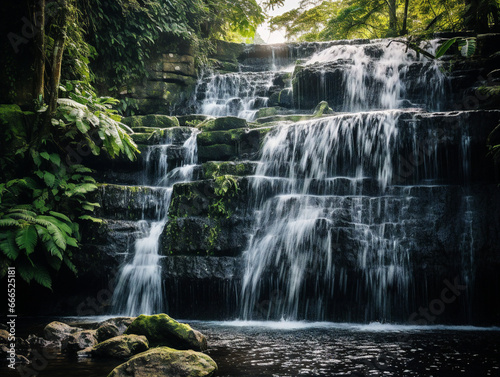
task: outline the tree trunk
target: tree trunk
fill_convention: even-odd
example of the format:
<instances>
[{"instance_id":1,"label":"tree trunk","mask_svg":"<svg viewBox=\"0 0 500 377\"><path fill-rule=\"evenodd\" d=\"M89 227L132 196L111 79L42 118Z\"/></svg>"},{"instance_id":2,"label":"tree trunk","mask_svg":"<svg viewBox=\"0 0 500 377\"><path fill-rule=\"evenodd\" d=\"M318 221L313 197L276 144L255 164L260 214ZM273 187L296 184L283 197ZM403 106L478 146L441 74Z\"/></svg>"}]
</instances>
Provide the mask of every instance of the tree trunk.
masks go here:
<instances>
[{"instance_id":1,"label":"tree trunk","mask_svg":"<svg viewBox=\"0 0 500 377\"><path fill-rule=\"evenodd\" d=\"M401 35L405 35L408 34L407 25L408 14L409 4L409 0L406 0L405 3L405 7L404 12L402 29L401 31Z\"/></svg>"},{"instance_id":2,"label":"tree trunk","mask_svg":"<svg viewBox=\"0 0 500 377\"><path fill-rule=\"evenodd\" d=\"M387 4L389 8L389 27L388 36L394 36L398 35L397 20L397 0L386 0Z\"/></svg>"},{"instance_id":3,"label":"tree trunk","mask_svg":"<svg viewBox=\"0 0 500 377\"><path fill-rule=\"evenodd\" d=\"M35 6L33 10L32 20L35 30L34 40L35 50L34 73L34 89L33 93L35 101L39 99L43 100L44 96L44 86L45 64L45 51L46 47L45 42L45 8L46 0L40 0L35 2Z\"/></svg>"},{"instance_id":4,"label":"tree trunk","mask_svg":"<svg viewBox=\"0 0 500 377\"><path fill-rule=\"evenodd\" d=\"M59 85L60 85L62 61L67 35L69 11L69 4L68 0L59 0L59 7L55 21L58 25L54 37L53 35L54 45L52 53L52 58L49 72L49 84L47 96L48 98L48 106L45 123L44 132L47 132L52 118L56 110L57 106Z\"/></svg>"}]
</instances>

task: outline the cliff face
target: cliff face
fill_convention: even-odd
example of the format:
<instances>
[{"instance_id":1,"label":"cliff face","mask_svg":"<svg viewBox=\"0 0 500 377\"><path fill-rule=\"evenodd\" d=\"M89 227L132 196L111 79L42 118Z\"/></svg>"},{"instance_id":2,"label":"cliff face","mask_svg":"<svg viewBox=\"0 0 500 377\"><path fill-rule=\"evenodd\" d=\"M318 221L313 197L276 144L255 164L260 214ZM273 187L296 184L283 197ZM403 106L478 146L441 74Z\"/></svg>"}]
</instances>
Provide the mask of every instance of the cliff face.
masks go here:
<instances>
[{"instance_id":1,"label":"cliff face","mask_svg":"<svg viewBox=\"0 0 500 377\"><path fill-rule=\"evenodd\" d=\"M191 53L165 52L150 66L151 78L129 91L145 113L204 112L210 115L146 116L126 119L142 152L137 162L90 160L102 185L97 198L101 204L100 213L108 222L91 233L77 258L81 273L72 293L84 301L104 288L113 292L108 283L133 256L135 241L145 235L144 225L155 221L165 201L161 174L173 183L163 231L158 240L165 311L176 317L218 318L299 318L344 321L385 320L407 322L418 307L432 301L451 282L466 286L463 294L435 321L461 323L499 323L500 304L495 293L499 287L500 193L496 185L495 168L487 154L486 139L500 121L498 98L477 88L496 85L498 35L478 36L478 52L472 60L448 54L441 64L386 48L387 41L341 41L328 43L251 46L221 44L210 60L214 71L198 79ZM185 142L196 133L198 164L193 169L190 182L178 177L186 160ZM78 306L65 300L65 312L73 314ZM313 114L314 107L322 100L329 102ZM99 306L100 314L110 311L108 304Z\"/></svg>"}]
</instances>

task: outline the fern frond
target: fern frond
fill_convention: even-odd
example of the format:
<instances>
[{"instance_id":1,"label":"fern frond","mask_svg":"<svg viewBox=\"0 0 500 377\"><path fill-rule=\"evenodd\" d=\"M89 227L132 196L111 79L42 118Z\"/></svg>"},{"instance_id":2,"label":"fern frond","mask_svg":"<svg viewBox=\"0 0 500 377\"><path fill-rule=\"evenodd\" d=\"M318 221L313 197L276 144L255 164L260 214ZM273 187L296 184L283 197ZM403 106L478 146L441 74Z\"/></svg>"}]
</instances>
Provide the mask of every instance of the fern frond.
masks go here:
<instances>
[{"instance_id":1,"label":"fern frond","mask_svg":"<svg viewBox=\"0 0 500 377\"><path fill-rule=\"evenodd\" d=\"M16 238L15 238L17 246L21 249L26 250L26 255L30 255L35 251L35 247L38 239L36 229L33 225L29 225L21 228L16 232Z\"/></svg>"}]
</instances>

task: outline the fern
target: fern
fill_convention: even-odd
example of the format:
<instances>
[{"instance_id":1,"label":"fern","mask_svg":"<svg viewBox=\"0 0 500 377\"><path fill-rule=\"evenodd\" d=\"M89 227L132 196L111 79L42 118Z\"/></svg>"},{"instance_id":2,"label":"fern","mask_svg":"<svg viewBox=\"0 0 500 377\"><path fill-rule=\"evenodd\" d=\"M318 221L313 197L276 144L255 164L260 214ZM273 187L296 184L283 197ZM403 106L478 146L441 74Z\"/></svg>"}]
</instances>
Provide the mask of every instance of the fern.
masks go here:
<instances>
[{"instance_id":1,"label":"fern","mask_svg":"<svg viewBox=\"0 0 500 377\"><path fill-rule=\"evenodd\" d=\"M21 228L16 232L16 243L19 248L25 250L28 256L35 251L35 247L37 243L37 233L34 225L29 225Z\"/></svg>"}]
</instances>

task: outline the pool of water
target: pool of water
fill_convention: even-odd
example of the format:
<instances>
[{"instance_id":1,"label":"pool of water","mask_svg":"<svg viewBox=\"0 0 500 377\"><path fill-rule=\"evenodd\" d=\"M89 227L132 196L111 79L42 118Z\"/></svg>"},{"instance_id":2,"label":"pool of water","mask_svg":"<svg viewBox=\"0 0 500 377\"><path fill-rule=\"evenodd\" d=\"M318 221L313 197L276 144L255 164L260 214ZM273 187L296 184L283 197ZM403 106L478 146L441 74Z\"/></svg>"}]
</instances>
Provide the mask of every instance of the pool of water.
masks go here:
<instances>
[{"instance_id":1,"label":"pool of water","mask_svg":"<svg viewBox=\"0 0 500 377\"><path fill-rule=\"evenodd\" d=\"M468 376L473 377L500 376L500 328L426 326L401 326L378 324L363 325L359 324L292 322L244 322L240 321L222 322L186 321L206 335L209 343L209 355L217 362L219 369L217 376L224 377L250 376L254 377L317 376L434 376ZM105 377L120 361L98 361L87 359L72 359L58 353L52 356L43 367L39 364L38 376L45 377L73 376ZM6 368L1 368L0 376L30 376L10 371Z\"/></svg>"}]
</instances>

